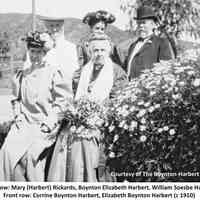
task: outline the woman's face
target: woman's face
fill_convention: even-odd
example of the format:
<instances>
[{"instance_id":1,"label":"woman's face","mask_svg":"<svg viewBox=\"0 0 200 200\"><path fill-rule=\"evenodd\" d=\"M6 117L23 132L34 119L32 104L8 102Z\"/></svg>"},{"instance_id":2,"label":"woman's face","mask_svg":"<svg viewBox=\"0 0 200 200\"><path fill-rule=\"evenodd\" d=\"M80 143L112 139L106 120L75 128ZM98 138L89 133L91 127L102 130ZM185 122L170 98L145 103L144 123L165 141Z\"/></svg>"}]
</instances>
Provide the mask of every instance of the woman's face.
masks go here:
<instances>
[{"instance_id":1,"label":"woman's face","mask_svg":"<svg viewBox=\"0 0 200 200\"><path fill-rule=\"evenodd\" d=\"M28 50L31 63L34 64L39 64L42 62L44 55L45 57L46 52L41 48L36 48L30 47Z\"/></svg>"},{"instance_id":2,"label":"woman's face","mask_svg":"<svg viewBox=\"0 0 200 200\"><path fill-rule=\"evenodd\" d=\"M55 39L64 33L64 22L63 20L59 21L60 20L56 21L47 21L46 20L45 25L48 31L52 37L54 39Z\"/></svg>"},{"instance_id":3,"label":"woman's face","mask_svg":"<svg viewBox=\"0 0 200 200\"><path fill-rule=\"evenodd\" d=\"M98 22L94 25L92 26L91 31L94 33L105 33L106 26L104 22L100 21L101 22Z\"/></svg>"}]
</instances>

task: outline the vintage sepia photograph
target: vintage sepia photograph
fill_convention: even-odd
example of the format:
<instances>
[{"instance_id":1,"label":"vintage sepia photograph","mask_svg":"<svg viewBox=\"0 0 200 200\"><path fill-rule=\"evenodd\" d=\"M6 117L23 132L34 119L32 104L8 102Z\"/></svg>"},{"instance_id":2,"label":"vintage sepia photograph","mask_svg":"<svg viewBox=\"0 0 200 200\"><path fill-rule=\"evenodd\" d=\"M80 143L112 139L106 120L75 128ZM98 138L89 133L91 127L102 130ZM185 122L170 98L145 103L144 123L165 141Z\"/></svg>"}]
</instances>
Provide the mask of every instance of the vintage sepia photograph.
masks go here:
<instances>
[{"instance_id":1,"label":"vintage sepia photograph","mask_svg":"<svg viewBox=\"0 0 200 200\"><path fill-rule=\"evenodd\" d=\"M200 182L200 0L86 0L82 1L78 0L69 1L63 0L0 0L1 4L0 11L0 182L93 182Z\"/></svg>"}]
</instances>

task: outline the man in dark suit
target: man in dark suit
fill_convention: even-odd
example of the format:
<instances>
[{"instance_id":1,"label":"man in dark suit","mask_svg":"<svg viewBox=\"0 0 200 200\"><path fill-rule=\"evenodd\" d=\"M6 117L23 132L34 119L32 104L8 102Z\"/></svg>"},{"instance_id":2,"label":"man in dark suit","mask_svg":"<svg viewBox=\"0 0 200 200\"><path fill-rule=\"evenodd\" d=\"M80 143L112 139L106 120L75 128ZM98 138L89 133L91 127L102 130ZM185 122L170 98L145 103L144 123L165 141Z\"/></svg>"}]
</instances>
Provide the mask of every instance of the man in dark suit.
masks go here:
<instances>
[{"instance_id":1,"label":"man in dark suit","mask_svg":"<svg viewBox=\"0 0 200 200\"><path fill-rule=\"evenodd\" d=\"M142 70L152 68L154 63L160 62L162 60L167 60L172 59L175 57L170 43L168 39L163 37L163 38L160 37L155 34L154 31L155 30L157 25L156 24L158 19L151 7L146 6L142 6L137 9L137 15L135 18L138 28L139 37L136 41L131 44L128 51L128 55L125 61L125 65L127 72L129 80L130 80L137 77L141 74Z\"/></svg>"}]
</instances>

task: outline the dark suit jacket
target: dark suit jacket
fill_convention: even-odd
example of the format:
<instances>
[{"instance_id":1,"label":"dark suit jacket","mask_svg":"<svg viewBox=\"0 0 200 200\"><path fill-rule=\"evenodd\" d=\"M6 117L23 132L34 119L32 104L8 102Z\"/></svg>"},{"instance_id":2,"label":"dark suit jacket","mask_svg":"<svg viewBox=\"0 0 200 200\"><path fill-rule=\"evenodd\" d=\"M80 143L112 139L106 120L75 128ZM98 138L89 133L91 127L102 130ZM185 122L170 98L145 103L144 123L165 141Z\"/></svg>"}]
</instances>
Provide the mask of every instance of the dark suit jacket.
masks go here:
<instances>
[{"instance_id":1,"label":"dark suit jacket","mask_svg":"<svg viewBox=\"0 0 200 200\"><path fill-rule=\"evenodd\" d=\"M172 59L174 58L174 54L171 46L167 38L162 38L155 35L152 35L150 38L139 51L134 57L131 63L131 68L130 72L129 79L132 79L139 76L140 75L142 70L152 68L154 63L160 62L162 60L167 60ZM128 64L130 60L131 55L138 41L138 40L131 44L129 48L127 57L125 61L125 66L127 72L128 69Z\"/></svg>"}]
</instances>

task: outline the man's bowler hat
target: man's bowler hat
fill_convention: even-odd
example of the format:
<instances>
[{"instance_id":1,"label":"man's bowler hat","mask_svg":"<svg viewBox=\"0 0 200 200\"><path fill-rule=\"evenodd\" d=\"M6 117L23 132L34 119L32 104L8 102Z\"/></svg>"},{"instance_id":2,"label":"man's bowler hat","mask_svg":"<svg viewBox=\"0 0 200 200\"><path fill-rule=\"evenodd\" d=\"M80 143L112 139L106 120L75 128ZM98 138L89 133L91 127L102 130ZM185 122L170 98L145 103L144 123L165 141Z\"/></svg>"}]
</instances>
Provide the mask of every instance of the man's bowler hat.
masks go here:
<instances>
[{"instance_id":1,"label":"man's bowler hat","mask_svg":"<svg viewBox=\"0 0 200 200\"><path fill-rule=\"evenodd\" d=\"M136 13L136 17L133 18L136 20L140 20L151 19L155 21L159 20L158 19L155 13L152 8L153 7L145 6L141 6L137 9Z\"/></svg>"}]
</instances>

